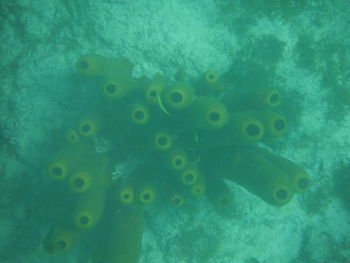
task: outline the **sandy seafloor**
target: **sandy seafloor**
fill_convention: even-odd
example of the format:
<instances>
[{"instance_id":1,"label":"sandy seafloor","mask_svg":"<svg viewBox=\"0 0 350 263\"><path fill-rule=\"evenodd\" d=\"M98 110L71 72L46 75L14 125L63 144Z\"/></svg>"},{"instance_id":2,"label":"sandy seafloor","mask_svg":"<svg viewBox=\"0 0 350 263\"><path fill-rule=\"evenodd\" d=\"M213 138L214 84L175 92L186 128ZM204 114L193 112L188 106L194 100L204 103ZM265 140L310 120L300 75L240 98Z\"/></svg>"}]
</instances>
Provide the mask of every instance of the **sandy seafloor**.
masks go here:
<instances>
[{"instance_id":1,"label":"sandy seafloor","mask_svg":"<svg viewBox=\"0 0 350 263\"><path fill-rule=\"evenodd\" d=\"M215 69L222 74L228 71L237 55L251 41L267 34L272 35L285 44L283 55L276 65L276 74L285 80L280 91L293 99L296 104L298 116L290 126L288 134L278 142L277 152L303 166L310 174L313 181L309 191L295 196L291 202L280 208L270 206L240 187L230 184L235 192L235 212L232 218L221 217L203 200L196 200L191 211L176 211L170 207L160 210L150 208L146 210L146 222L141 263L197 263L295 263L350 262L350 213L341 194L337 193L335 173L350 161L350 106L341 104L333 95L333 87L320 84L326 69L321 66L315 71L300 67L296 61L295 45L298 34L307 34L315 40L316 46L329 39L346 47L345 65L339 73L344 85L350 90L350 36L349 1L329 1L322 10L309 9L288 19L261 16L247 27L234 23L240 14L223 7L226 1L144 0L107 1L77 0L66 1L22 0L7 1L0 0L0 93L1 130L0 181L0 262L41 262L87 262L86 256L78 248L67 254L48 255L42 250L41 241L57 212L64 208L58 207L60 196L52 197L55 186L41 174L45 164L41 163L52 131L61 127L67 120L83 111L88 91L72 82L77 57L86 53L98 53L110 57L127 56L135 65L135 77L143 74L150 76L159 71L170 77L179 67L183 67L195 78L208 69ZM333 54L330 60L336 64L339 58ZM349 185L349 172L345 179L343 184Z\"/></svg>"}]
</instances>

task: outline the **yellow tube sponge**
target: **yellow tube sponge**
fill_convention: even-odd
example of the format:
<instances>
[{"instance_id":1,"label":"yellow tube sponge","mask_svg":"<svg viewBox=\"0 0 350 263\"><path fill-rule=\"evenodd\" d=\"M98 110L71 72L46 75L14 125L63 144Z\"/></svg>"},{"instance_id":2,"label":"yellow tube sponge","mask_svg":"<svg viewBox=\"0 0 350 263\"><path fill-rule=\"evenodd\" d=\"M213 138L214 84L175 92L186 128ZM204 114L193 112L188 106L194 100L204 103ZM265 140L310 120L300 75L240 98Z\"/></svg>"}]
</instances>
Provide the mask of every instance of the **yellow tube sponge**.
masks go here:
<instances>
[{"instance_id":1,"label":"yellow tube sponge","mask_svg":"<svg viewBox=\"0 0 350 263\"><path fill-rule=\"evenodd\" d=\"M104 211L106 195L106 186L97 186L92 188L81 196L75 209L72 216L74 224L78 227L86 229L91 228L95 226L102 216Z\"/></svg>"},{"instance_id":2,"label":"yellow tube sponge","mask_svg":"<svg viewBox=\"0 0 350 263\"><path fill-rule=\"evenodd\" d=\"M78 163L86 153L90 153L93 147L89 144L81 143L80 142L72 145L69 145L57 154L52 157L48 164L48 168L47 173L51 178L59 180L66 178L76 167Z\"/></svg>"},{"instance_id":3,"label":"yellow tube sponge","mask_svg":"<svg viewBox=\"0 0 350 263\"><path fill-rule=\"evenodd\" d=\"M193 101L195 97L194 89L188 82L182 81L178 81L173 84L169 86L164 89L161 95L161 99L164 104L165 108L169 110L181 110L185 109L189 107Z\"/></svg>"},{"instance_id":4,"label":"yellow tube sponge","mask_svg":"<svg viewBox=\"0 0 350 263\"><path fill-rule=\"evenodd\" d=\"M168 153L166 158L166 162L168 167L173 170L179 171L183 169L187 166L188 161L188 157L186 152L183 148L177 147L178 148L171 149Z\"/></svg>"},{"instance_id":5,"label":"yellow tube sponge","mask_svg":"<svg viewBox=\"0 0 350 263\"><path fill-rule=\"evenodd\" d=\"M202 78L205 94L211 94L216 95L224 91L224 85L220 80L218 72L214 70L209 70L205 72L204 71Z\"/></svg>"},{"instance_id":6,"label":"yellow tube sponge","mask_svg":"<svg viewBox=\"0 0 350 263\"><path fill-rule=\"evenodd\" d=\"M101 117L94 113L84 117L79 123L78 126L78 131L81 136L86 137L91 137L96 135L101 129Z\"/></svg>"},{"instance_id":7,"label":"yellow tube sponge","mask_svg":"<svg viewBox=\"0 0 350 263\"><path fill-rule=\"evenodd\" d=\"M154 135L152 141L153 148L159 151L166 151L170 150L173 144L173 138L169 132L165 131L157 131Z\"/></svg>"},{"instance_id":8,"label":"yellow tube sponge","mask_svg":"<svg viewBox=\"0 0 350 263\"><path fill-rule=\"evenodd\" d=\"M257 119L261 120L264 125L265 131L264 139L267 140L272 140L280 137L287 131L288 127L287 122L283 115L280 114L276 112L270 111L255 111L250 113L255 116Z\"/></svg>"},{"instance_id":9,"label":"yellow tube sponge","mask_svg":"<svg viewBox=\"0 0 350 263\"><path fill-rule=\"evenodd\" d=\"M164 77L159 73L158 73L153 76L153 77L149 82L145 89L144 90L144 95L148 104L151 105L156 105L158 104L158 100L157 97L161 96L161 94L164 89L167 85L167 83Z\"/></svg>"},{"instance_id":10,"label":"yellow tube sponge","mask_svg":"<svg viewBox=\"0 0 350 263\"><path fill-rule=\"evenodd\" d=\"M95 54L88 54L79 58L76 64L76 65L78 72L84 75L93 76L101 76L105 75L108 71L108 69L110 66L110 62L111 60L101 55Z\"/></svg>"},{"instance_id":11,"label":"yellow tube sponge","mask_svg":"<svg viewBox=\"0 0 350 263\"><path fill-rule=\"evenodd\" d=\"M301 167L295 163L283 157L275 155L265 150L259 149L259 153L261 153L264 157L270 161L276 166L285 172L290 179L292 185L295 192L300 192L298 193L305 192L308 188L310 184L311 180L311 179L308 173Z\"/></svg>"},{"instance_id":12,"label":"yellow tube sponge","mask_svg":"<svg viewBox=\"0 0 350 263\"><path fill-rule=\"evenodd\" d=\"M229 174L225 175L226 178L234 181L242 186L252 193L254 194L268 203L275 206L280 206L286 204L293 197L293 188L289 179L285 172L281 170L268 160L266 159L260 154L254 151L248 150L244 150L234 153L229 162L233 170Z\"/></svg>"},{"instance_id":13,"label":"yellow tube sponge","mask_svg":"<svg viewBox=\"0 0 350 263\"><path fill-rule=\"evenodd\" d=\"M110 233L110 238L106 250L104 259L103 263L137 263L139 260L141 252L142 239L143 233L143 218L144 216L142 207L137 207L132 206L125 208L121 209L117 212L115 214L112 220L112 225Z\"/></svg>"},{"instance_id":14,"label":"yellow tube sponge","mask_svg":"<svg viewBox=\"0 0 350 263\"><path fill-rule=\"evenodd\" d=\"M208 199L213 205L215 209L220 210L225 209L232 206L233 201L232 198L233 197L231 192L229 188L224 181L220 177L216 176L212 176L206 180L208 180L208 185L206 193L206 195Z\"/></svg>"},{"instance_id":15,"label":"yellow tube sponge","mask_svg":"<svg viewBox=\"0 0 350 263\"><path fill-rule=\"evenodd\" d=\"M279 91L273 88L262 87L260 88L254 89L248 96L250 99L251 108L254 109L267 109L276 107L280 105L282 98L281 100L281 95Z\"/></svg>"},{"instance_id":16,"label":"yellow tube sponge","mask_svg":"<svg viewBox=\"0 0 350 263\"><path fill-rule=\"evenodd\" d=\"M80 236L80 229L75 226L67 219L63 219L52 226L49 231L45 237L43 241L43 247L46 252L50 254L53 254L62 252L66 252L72 249L78 240Z\"/></svg>"},{"instance_id":17,"label":"yellow tube sponge","mask_svg":"<svg viewBox=\"0 0 350 263\"><path fill-rule=\"evenodd\" d=\"M134 185L128 182L121 182L117 184L116 195L118 203L124 205L130 205L135 203L135 189Z\"/></svg>"},{"instance_id":18,"label":"yellow tube sponge","mask_svg":"<svg viewBox=\"0 0 350 263\"><path fill-rule=\"evenodd\" d=\"M203 196L206 190L206 182L203 176L201 174L197 179L195 183L191 185L190 186L190 192L192 196L197 197Z\"/></svg>"},{"instance_id":19,"label":"yellow tube sponge","mask_svg":"<svg viewBox=\"0 0 350 263\"><path fill-rule=\"evenodd\" d=\"M148 106L141 103L135 103L131 105L130 105L128 113L130 121L134 124L137 125L142 125L146 124L150 121L151 115Z\"/></svg>"},{"instance_id":20,"label":"yellow tube sponge","mask_svg":"<svg viewBox=\"0 0 350 263\"><path fill-rule=\"evenodd\" d=\"M185 201L184 196L178 192L177 191L173 191L170 195L170 201L172 205L176 207L180 207L184 205Z\"/></svg>"},{"instance_id":21,"label":"yellow tube sponge","mask_svg":"<svg viewBox=\"0 0 350 263\"><path fill-rule=\"evenodd\" d=\"M69 129L66 133L66 136L65 137L67 142L70 143L74 144L75 143L79 142L80 138L79 134L78 134L77 130L73 129Z\"/></svg>"},{"instance_id":22,"label":"yellow tube sponge","mask_svg":"<svg viewBox=\"0 0 350 263\"><path fill-rule=\"evenodd\" d=\"M200 176L200 173L197 167L192 165L191 165L187 167L178 174L179 180L182 184L187 185L193 185L197 180Z\"/></svg>"},{"instance_id":23,"label":"yellow tube sponge","mask_svg":"<svg viewBox=\"0 0 350 263\"><path fill-rule=\"evenodd\" d=\"M141 182L137 190L137 198L140 203L145 204L149 204L155 201L156 197L156 188L154 184L149 182Z\"/></svg>"},{"instance_id":24,"label":"yellow tube sponge","mask_svg":"<svg viewBox=\"0 0 350 263\"><path fill-rule=\"evenodd\" d=\"M213 130L220 129L228 123L229 117L226 106L219 101L213 97L207 96L197 96L191 106L189 110L189 120L188 120L193 127L208 130Z\"/></svg>"}]
</instances>

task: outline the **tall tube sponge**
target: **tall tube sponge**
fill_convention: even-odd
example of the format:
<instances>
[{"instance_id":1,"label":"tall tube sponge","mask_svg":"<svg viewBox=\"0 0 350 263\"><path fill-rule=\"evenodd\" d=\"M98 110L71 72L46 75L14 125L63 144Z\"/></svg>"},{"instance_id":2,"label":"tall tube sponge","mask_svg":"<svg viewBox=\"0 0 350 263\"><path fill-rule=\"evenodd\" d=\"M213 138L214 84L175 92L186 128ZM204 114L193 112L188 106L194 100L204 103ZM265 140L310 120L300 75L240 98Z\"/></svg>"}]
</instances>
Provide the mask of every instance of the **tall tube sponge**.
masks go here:
<instances>
[{"instance_id":1,"label":"tall tube sponge","mask_svg":"<svg viewBox=\"0 0 350 263\"><path fill-rule=\"evenodd\" d=\"M98 154L90 154L78 163L77 167L72 174L68 177L68 185L70 189L74 192L79 193L84 193L88 191L97 186L101 185L106 186L110 184L107 179L108 177L103 174L105 168L108 164L107 158Z\"/></svg>"},{"instance_id":2,"label":"tall tube sponge","mask_svg":"<svg viewBox=\"0 0 350 263\"><path fill-rule=\"evenodd\" d=\"M130 93L130 92L134 87L134 85L132 77L132 73L134 65L125 57L119 57L119 58L111 60L112 61L108 64L108 68L105 73L103 77L102 88L102 94L106 97L112 100L119 100L123 98Z\"/></svg>"},{"instance_id":3,"label":"tall tube sponge","mask_svg":"<svg viewBox=\"0 0 350 263\"><path fill-rule=\"evenodd\" d=\"M142 248L142 241L144 222L144 215L142 206L129 206L131 207L122 208L115 212L113 217L109 240L105 253L104 258L104 263L114 263L118 262L123 263L137 263L140 257Z\"/></svg>"},{"instance_id":4,"label":"tall tube sponge","mask_svg":"<svg viewBox=\"0 0 350 263\"><path fill-rule=\"evenodd\" d=\"M289 178L284 171L283 171L276 166L257 152L250 150L243 149L234 153L226 160L231 170L227 173L223 175L225 178L233 181L239 184L269 204L276 206L281 206L287 203L292 198L294 190Z\"/></svg>"},{"instance_id":5,"label":"tall tube sponge","mask_svg":"<svg viewBox=\"0 0 350 263\"><path fill-rule=\"evenodd\" d=\"M78 202L72 214L72 219L75 225L80 228L84 229L88 229L94 227L98 222L101 218L104 212L106 200L106 196L107 190L111 184L111 173L110 168L107 164L107 159L103 159L99 165L101 165L98 170L99 174L97 175L98 177L94 182L93 187L90 187L90 189L79 196Z\"/></svg>"},{"instance_id":6,"label":"tall tube sponge","mask_svg":"<svg viewBox=\"0 0 350 263\"><path fill-rule=\"evenodd\" d=\"M212 175L207 177L207 185L206 196L209 201L214 207L218 211L231 207L233 202L233 195L230 190L230 189L224 181L223 179L218 176L214 174Z\"/></svg>"},{"instance_id":7,"label":"tall tube sponge","mask_svg":"<svg viewBox=\"0 0 350 263\"><path fill-rule=\"evenodd\" d=\"M282 101L282 97L280 93L277 89L269 87L263 87L243 89L238 87L231 90L229 94L223 98L224 103L228 105L230 111L260 110L272 110L279 106Z\"/></svg>"},{"instance_id":8,"label":"tall tube sponge","mask_svg":"<svg viewBox=\"0 0 350 263\"><path fill-rule=\"evenodd\" d=\"M220 77L217 71L213 70L208 70L203 73L201 80L200 86L201 86L199 90L198 90L200 94L209 95L218 95L223 92L225 87L223 83L220 81Z\"/></svg>"},{"instance_id":9,"label":"tall tube sponge","mask_svg":"<svg viewBox=\"0 0 350 263\"><path fill-rule=\"evenodd\" d=\"M208 148L215 148L235 146L242 145L247 145L255 143L261 141L264 137L265 131L264 124L257 118L249 112L238 112L230 114L228 124L221 129L209 132L199 132L199 146L205 149Z\"/></svg>"},{"instance_id":10,"label":"tall tube sponge","mask_svg":"<svg viewBox=\"0 0 350 263\"><path fill-rule=\"evenodd\" d=\"M63 149L52 157L50 159L48 163L47 172L48 176L52 178L57 180L61 180L67 178L77 166L80 160L87 154L93 152L93 146L89 143L80 141L77 143L65 145Z\"/></svg>"},{"instance_id":11,"label":"tall tube sponge","mask_svg":"<svg viewBox=\"0 0 350 263\"><path fill-rule=\"evenodd\" d=\"M54 254L63 252L67 252L72 249L79 239L81 230L78 228L69 220L70 218L65 216L52 225L50 229L44 238L43 243L43 247L46 252L50 254Z\"/></svg>"},{"instance_id":12,"label":"tall tube sponge","mask_svg":"<svg viewBox=\"0 0 350 263\"><path fill-rule=\"evenodd\" d=\"M195 97L194 88L188 82L184 81L177 81L171 85L166 87L162 92L160 99L166 110L175 111L180 111L185 109L189 107L192 103Z\"/></svg>"},{"instance_id":13,"label":"tall tube sponge","mask_svg":"<svg viewBox=\"0 0 350 263\"><path fill-rule=\"evenodd\" d=\"M188 113L187 120L190 126L194 128L202 129L207 130L215 130L220 129L228 123L229 117L226 106L218 100L213 97L209 96L197 96L190 107Z\"/></svg>"},{"instance_id":14,"label":"tall tube sponge","mask_svg":"<svg viewBox=\"0 0 350 263\"><path fill-rule=\"evenodd\" d=\"M269 141L274 140L280 137L285 134L285 133L288 129L288 125L287 121L283 115L277 112L271 111L250 111L249 113L253 116L260 120L263 123L265 131L264 138L265 141Z\"/></svg>"},{"instance_id":15,"label":"tall tube sponge","mask_svg":"<svg viewBox=\"0 0 350 263\"><path fill-rule=\"evenodd\" d=\"M143 90L145 99L149 105L156 105L159 103L159 99L163 91L167 86L168 85L166 80L160 73L156 73L152 78L147 84Z\"/></svg>"},{"instance_id":16,"label":"tall tube sponge","mask_svg":"<svg viewBox=\"0 0 350 263\"><path fill-rule=\"evenodd\" d=\"M270 161L276 166L280 169L284 171L291 181L291 185L293 186L294 191L298 193L302 193L306 191L309 187L311 180L310 175L301 167L292 161L285 158L281 156L278 156L266 150L260 148L256 148L256 151Z\"/></svg>"}]
</instances>

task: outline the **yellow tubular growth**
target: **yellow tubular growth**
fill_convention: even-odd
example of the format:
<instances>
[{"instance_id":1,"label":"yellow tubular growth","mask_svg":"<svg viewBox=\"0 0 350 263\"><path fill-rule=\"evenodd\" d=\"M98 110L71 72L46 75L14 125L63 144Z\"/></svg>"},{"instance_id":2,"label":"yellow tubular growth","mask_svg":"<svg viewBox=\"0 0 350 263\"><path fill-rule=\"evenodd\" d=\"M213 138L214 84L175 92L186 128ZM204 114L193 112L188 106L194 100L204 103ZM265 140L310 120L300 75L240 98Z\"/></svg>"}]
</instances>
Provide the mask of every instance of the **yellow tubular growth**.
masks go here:
<instances>
[{"instance_id":1,"label":"yellow tubular growth","mask_svg":"<svg viewBox=\"0 0 350 263\"><path fill-rule=\"evenodd\" d=\"M304 192L307 190L310 184L311 179L309 175L303 168L291 161L283 157L275 155L267 151L260 149L259 148L259 153L260 153L267 159L280 169L284 171L290 179L292 185L295 192L300 192L298 193Z\"/></svg>"},{"instance_id":2,"label":"yellow tubular growth","mask_svg":"<svg viewBox=\"0 0 350 263\"><path fill-rule=\"evenodd\" d=\"M166 151L170 150L173 144L173 139L170 133L165 131L159 131L154 134L152 142L153 148L154 148L159 151Z\"/></svg>"},{"instance_id":3,"label":"yellow tubular growth","mask_svg":"<svg viewBox=\"0 0 350 263\"><path fill-rule=\"evenodd\" d=\"M179 173L179 180L182 184L187 185L193 185L197 180L200 176L200 173L196 166L189 166L187 167Z\"/></svg>"},{"instance_id":4,"label":"yellow tubular growth","mask_svg":"<svg viewBox=\"0 0 350 263\"><path fill-rule=\"evenodd\" d=\"M281 170L260 154L253 151L245 150L235 154L234 154L230 161L229 161L232 168L231 174L225 175L226 178L234 181L244 187L249 191L262 199L268 203L275 206L280 206L285 204L293 197L293 187L288 177L285 172Z\"/></svg>"},{"instance_id":5,"label":"yellow tubular growth","mask_svg":"<svg viewBox=\"0 0 350 263\"><path fill-rule=\"evenodd\" d=\"M118 202L123 205L130 205L134 203L135 201L135 188L131 183L127 183L121 182L117 187L116 194Z\"/></svg>"},{"instance_id":6,"label":"yellow tubular growth","mask_svg":"<svg viewBox=\"0 0 350 263\"><path fill-rule=\"evenodd\" d=\"M157 105L158 103L157 97L160 96L165 87L166 87L167 83L163 76L159 73L156 73L150 81L148 86L144 89L145 97L149 105Z\"/></svg>"},{"instance_id":7,"label":"yellow tubular growth","mask_svg":"<svg viewBox=\"0 0 350 263\"><path fill-rule=\"evenodd\" d=\"M181 110L185 109L189 107L193 101L195 96L194 92L194 88L187 82L183 81L178 81L164 89L161 95L161 99L164 104L165 108L169 110Z\"/></svg>"},{"instance_id":8,"label":"yellow tubular growth","mask_svg":"<svg viewBox=\"0 0 350 263\"><path fill-rule=\"evenodd\" d=\"M217 72L213 70L209 70L205 72L204 71L202 78L205 90L206 90L206 93L211 94L217 94L221 93L224 89L224 86L222 82L220 82L219 76L218 72Z\"/></svg>"},{"instance_id":9,"label":"yellow tubular growth","mask_svg":"<svg viewBox=\"0 0 350 263\"><path fill-rule=\"evenodd\" d=\"M95 136L101 129L101 118L96 114L92 114L87 116L80 121L78 125L78 131L80 135L84 137L88 137Z\"/></svg>"},{"instance_id":10,"label":"yellow tubular growth","mask_svg":"<svg viewBox=\"0 0 350 263\"><path fill-rule=\"evenodd\" d=\"M116 213L112 221L112 226L109 240L104 259L103 263L137 263L139 260L141 252L142 239L143 233L143 211L142 207L136 207L132 206L123 209Z\"/></svg>"},{"instance_id":11,"label":"yellow tubular growth","mask_svg":"<svg viewBox=\"0 0 350 263\"><path fill-rule=\"evenodd\" d=\"M235 113L230 116L230 123L228 126L228 130L230 134L232 142L231 145L236 143L237 144L246 144L255 143L261 140L264 136L264 132L265 130L262 122L260 121L252 115L247 112L241 112L239 113Z\"/></svg>"},{"instance_id":12,"label":"yellow tubular growth","mask_svg":"<svg viewBox=\"0 0 350 263\"><path fill-rule=\"evenodd\" d=\"M103 56L95 54L88 54L79 58L76 65L79 73L89 76L102 76L106 74L110 66L110 62L111 60L106 58Z\"/></svg>"},{"instance_id":13,"label":"yellow tubular growth","mask_svg":"<svg viewBox=\"0 0 350 263\"><path fill-rule=\"evenodd\" d=\"M203 196L206 190L206 183L204 178L201 174L197 179L195 183L191 185L190 186L190 192L192 196L197 197Z\"/></svg>"},{"instance_id":14,"label":"yellow tubular growth","mask_svg":"<svg viewBox=\"0 0 350 263\"><path fill-rule=\"evenodd\" d=\"M91 155L86 158L79 163L77 168L74 172L69 178L68 183L69 187L73 192L82 193L86 192L93 187L100 186L105 186L107 182L106 181L107 177L103 175L107 165L107 159L99 155L95 154L96 155Z\"/></svg>"},{"instance_id":15,"label":"yellow tubular growth","mask_svg":"<svg viewBox=\"0 0 350 263\"><path fill-rule=\"evenodd\" d=\"M50 177L54 179L59 180L66 178L72 171L77 165L77 164L84 154L91 152L92 147L88 144L80 143L76 143L65 148L59 153L54 156L50 161L48 165L48 169L47 172Z\"/></svg>"},{"instance_id":16,"label":"yellow tubular growth","mask_svg":"<svg viewBox=\"0 0 350 263\"><path fill-rule=\"evenodd\" d=\"M137 190L137 195L138 201L142 204L149 204L155 201L156 197L156 189L154 185L155 184L144 182L140 184Z\"/></svg>"},{"instance_id":17,"label":"yellow tubular growth","mask_svg":"<svg viewBox=\"0 0 350 263\"><path fill-rule=\"evenodd\" d=\"M260 120L261 120L264 125L265 130L265 134L264 139L267 140L272 140L280 137L287 131L288 127L286 119L280 114L276 112L268 111L255 111L250 113L253 115Z\"/></svg>"},{"instance_id":18,"label":"yellow tubular growth","mask_svg":"<svg viewBox=\"0 0 350 263\"><path fill-rule=\"evenodd\" d=\"M103 215L105 205L106 193L106 186L99 185L92 188L81 196L77 205L73 213L73 222L77 227L86 229L94 227Z\"/></svg>"},{"instance_id":19,"label":"yellow tubular growth","mask_svg":"<svg viewBox=\"0 0 350 263\"><path fill-rule=\"evenodd\" d=\"M102 93L108 98L114 100L118 100L125 97L132 89L133 87L132 73L134 65L124 57L119 58L111 61L102 86Z\"/></svg>"},{"instance_id":20,"label":"yellow tubular growth","mask_svg":"<svg viewBox=\"0 0 350 263\"><path fill-rule=\"evenodd\" d=\"M137 103L135 103L131 105L129 109L129 117L131 122L136 125L142 125L147 124L150 120L150 113L149 109L146 105Z\"/></svg>"},{"instance_id":21,"label":"yellow tubular growth","mask_svg":"<svg viewBox=\"0 0 350 263\"><path fill-rule=\"evenodd\" d=\"M80 236L80 229L75 226L68 220L62 220L51 227L49 231L45 237L43 241L43 247L46 252L50 254L53 254L62 252L66 252L72 249L78 240Z\"/></svg>"},{"instance_id":22,"label":"yellow tubular growth","mask_svg":"<svg viewBox=\"0 0 350 263\"><path fill-rule=\"evenodd\" d=\"M254 90L253 91L251 95L250 93L253 108L258 109L267 109L276 107L280 105L281 101L281 96L278 90L277 90L273 88L258 88Z\"/></svg>"},{"instance_id":23,"label":"yellow tubular growth","mask_svg":"<svg viewBox=\"0 0 350 263\"><path fill-rule=\"evenodd\" d=\"M229 188L223 180L219 177L215 177L208 179L208 185L206 193L206 195L208 199L218 211L219 210L225 209L231 206L232 206L232 194Z\"/></svg>"},{"instance_id":24,"label":"yellow tubular growth","mask_svg":"<svg viewBox=\"0 0 350 263\"><path fill-rule=\"evenodd\" d=\"M79 142L80 138L79 134L78 133L75 129L70 129L66 132L66 136L65 137L67 142L70 143L74 144L75 143Z\"/></svg>"},{"instance_id":25,"label":"yellow tubular growth","mask_svg":"<svg viewBox=\"0 0 350 263\"><path fill-rule=\"evenodd\" d=\"M177 191L170 193L170 201L172 205L176 207L180 207L184 205L185 201L184 196L178 192Z\"/></svg>"},{"instance_id":26,"label":"yellow tubular growth","mask_svg":"<svg viewBox=\"0 0 350 263\"><path fill-rule=\"evenodd\" d=\"M207 96L198 96L191 105L190 110L190 120L189 118L190 123L194 128L198 128L208 130L214 130L219 129L223 127L228 123L229 117L226 106L219 101L213 97Z\"/></svg>"},{"instance_id":27,"label":"yellow tubular growth","mask_svg":"<svg viewBox=\"0 0 350 263\"><path fill-rule=\"evenodd\" d=\"M168 152L166 160L168 167L173 170L179 171L183 169L187 166L188 161L188 157L186 151L182 148L178 148L180 147L172 149Z\"/></svg>"},{"instance_id":28,"label":"yellow tubular growth","mask_svg":"<svg viewBox=\"0 0 350 263\"><path fill-rule=\"evenodd\" d=\"M123 98L131 91L132 87L132 83L131 79L129 80L123 80L112 78L110 78L105 80L102 86L102 92L104 96L110 99L114 100L118 100Z\"/></svg>"}]
</instances>

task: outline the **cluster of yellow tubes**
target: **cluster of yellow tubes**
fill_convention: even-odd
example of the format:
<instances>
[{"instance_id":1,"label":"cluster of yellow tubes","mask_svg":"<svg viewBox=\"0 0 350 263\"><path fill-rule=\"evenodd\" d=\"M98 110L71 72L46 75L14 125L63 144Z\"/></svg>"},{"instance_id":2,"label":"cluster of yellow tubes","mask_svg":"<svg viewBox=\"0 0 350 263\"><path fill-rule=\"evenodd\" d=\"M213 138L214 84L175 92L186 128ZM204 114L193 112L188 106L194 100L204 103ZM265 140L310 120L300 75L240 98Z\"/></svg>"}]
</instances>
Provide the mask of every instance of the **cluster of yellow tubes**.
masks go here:
<instances>
[{"instance_id":1,"label":"cluster of yellow tubes","mask_svg":"<svg viewBox=\"0 0 350 263\"><path fill-rule=\"evenodd\" d=\"M90 261L94 263L105 263L116 262L127 263L138 262L140 256L143 227L143 207L156 201L169 203L176 207L182 207L192 197L206 196L216 209L229 209L234 203L231 192L224 179L232 180L271 205L280 206L288 202L294 193L305 191L308 187L310 178L304 170L293 162L252 145L258 142L274 141L287 131L287 123L284 117L274 110L281 102L280 93L274 89L263 87L248 91L236 90L237 96L225 97L225 86L216 71L206 71L200 80L189 80L184 71L178 71L171 82L160 74L151 77L132 78L133 65L125 58L111 59L95 54L81 56L77 63L78 72L86 79L96 82L103 100L103 106L80 119L75 126L68 129L62 135L62 149L52 157L48 163L47 175L58 181L65 181L70 191L76 194L75 208L69 214L65 215L53 225L43 241L44 249L49 253L68 252L84 235L96 235L95 241L92 245ZM124 155L134 155L144 158L143 163L129 175L112 178L113 164ZM96 138L105 136L112 140L115 150L105 153L97 153L95 145Z\"/></svg>"}]
</instances>

